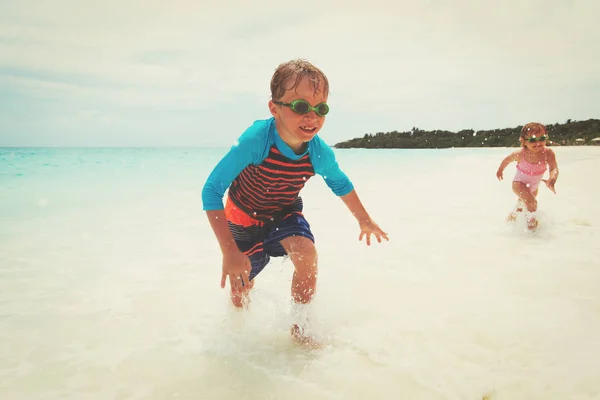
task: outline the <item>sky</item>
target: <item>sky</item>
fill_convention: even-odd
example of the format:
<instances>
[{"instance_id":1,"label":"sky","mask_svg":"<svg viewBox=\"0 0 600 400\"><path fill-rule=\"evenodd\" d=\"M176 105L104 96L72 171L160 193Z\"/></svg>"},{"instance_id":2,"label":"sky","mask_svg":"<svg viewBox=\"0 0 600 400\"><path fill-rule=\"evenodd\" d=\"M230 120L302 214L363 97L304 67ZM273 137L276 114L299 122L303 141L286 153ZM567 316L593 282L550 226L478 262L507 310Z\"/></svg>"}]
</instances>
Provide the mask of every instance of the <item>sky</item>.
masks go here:
<instances>
[{"instance_id":1,"label":"sky","mask_svg":"<svg viewBox=\"0 0 600 400\"><path fill-rule=\"evenodd\" d=\"M322 69L330 81L330 113L319 135L330 145L369 133L410 130L414 127L426 130L494 129L518 126L530 121L552 123L600 117L600 1L596 0L410 0L370 0L357 6L347 1L241 1L171 0L106 0L95 2L76 0L0 0L0 146L229 146L256 120L269 118L270 79L278 63L303 57Z\"/></svg>"}]
</instances>

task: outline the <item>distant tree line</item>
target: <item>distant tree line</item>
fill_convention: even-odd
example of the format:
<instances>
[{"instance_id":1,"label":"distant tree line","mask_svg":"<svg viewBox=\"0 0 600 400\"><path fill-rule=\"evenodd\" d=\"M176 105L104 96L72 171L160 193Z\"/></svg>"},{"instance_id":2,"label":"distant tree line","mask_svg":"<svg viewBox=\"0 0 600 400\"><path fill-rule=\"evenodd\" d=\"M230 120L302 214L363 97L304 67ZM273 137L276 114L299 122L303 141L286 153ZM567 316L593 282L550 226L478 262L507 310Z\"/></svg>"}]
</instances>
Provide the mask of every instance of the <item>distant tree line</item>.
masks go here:
<instances>
[{"instance_id":1,"label":"distant tree line","mask_svg":"<svg viewBox=\"0 0 600 400\"><path fill-rule=\"evenodd\" d=\"M467 129L456 132L441 130L427 131L414 127L409 132L380 132L373 134L366 134L361 138L357 138L338 143L333 147L340 148L440 148L465 147L513 147L520 146L519 137L522 126L511 128L475 131L471 129ZM600 136L600 120L594 119L583 121L574 121L569 119L565 123L545 124L548 130L551 145L581 145L600 144L600 141L591 140Z\"/></svg>"}]
</instances>

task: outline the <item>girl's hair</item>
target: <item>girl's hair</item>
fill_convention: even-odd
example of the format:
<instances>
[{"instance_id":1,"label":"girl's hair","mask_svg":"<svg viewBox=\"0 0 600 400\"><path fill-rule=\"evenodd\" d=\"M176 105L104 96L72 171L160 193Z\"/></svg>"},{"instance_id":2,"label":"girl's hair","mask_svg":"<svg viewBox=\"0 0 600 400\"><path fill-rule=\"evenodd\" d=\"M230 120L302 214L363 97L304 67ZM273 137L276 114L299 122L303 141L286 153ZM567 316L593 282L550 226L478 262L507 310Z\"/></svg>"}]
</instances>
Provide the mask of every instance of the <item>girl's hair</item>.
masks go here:
<instances>
[{"instance_id":1,"label":"girl's hair","mask_svg":"<svg viewBox=\"0 0 600 400\"><path fill-rule=\"evenodd\" d=\"M314 90L315 95L319 92L319 87L323 84L322 89L325 95L329 95L329 85L328 80L324 73L318 68L306 60L296 59L281 64L277 67L272 77L270 85L272 100L277 101L284 95L286 91L296 88L303 78L308 78Z\"/></svg>"},{"instance_id":2,"label":"girl's hair","mask_svg":"<svg viewBox=\"0 0 600 400\"><path fill-rule=\"evenodd\" d=\"M530 122L530 123L525 124L521 130L520 138L525 138L532 135L538 136L539 135L543 135L547 133L547 129L546 128L543 124L534 122Z\"/></svg>"},{"instance_id":3,"label":"girl's hair","mask_svg":"<svg viewBox=\"0 0 600 400\"><path fill-rule=\"evenodd\" d=\"M521 146L525 146L524 139L530 136L538 136L547 135L547 129L543 124L535 122L531 122L524 125L521 130L520 137Z\"/></svg>"}]
</instances>

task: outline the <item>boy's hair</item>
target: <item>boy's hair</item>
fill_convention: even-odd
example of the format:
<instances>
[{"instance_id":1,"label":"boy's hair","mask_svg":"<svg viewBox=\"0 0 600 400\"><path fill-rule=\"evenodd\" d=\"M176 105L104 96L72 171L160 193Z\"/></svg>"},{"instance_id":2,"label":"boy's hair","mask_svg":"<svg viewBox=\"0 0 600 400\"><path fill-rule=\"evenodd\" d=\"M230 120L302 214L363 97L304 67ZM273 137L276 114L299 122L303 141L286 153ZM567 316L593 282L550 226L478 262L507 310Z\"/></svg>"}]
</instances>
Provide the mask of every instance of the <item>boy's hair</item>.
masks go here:
<instances>
[{"instance_id":1,"label":"boy's hair","mask_svg":"<svg viewBox=\"0 0 600 400\"><path fill-rule=\"evenodd\" d=\"M296 88L303 78L308 78L312 85L315 95L318 91L321 84L325 95L329 94L329 85L328 80L324 73L318 68L306 60L296 59L281 64L277 67L272 77L270 87L272 100L277 101L284 95L286 91Z\"/></svg>"}]
</instances>

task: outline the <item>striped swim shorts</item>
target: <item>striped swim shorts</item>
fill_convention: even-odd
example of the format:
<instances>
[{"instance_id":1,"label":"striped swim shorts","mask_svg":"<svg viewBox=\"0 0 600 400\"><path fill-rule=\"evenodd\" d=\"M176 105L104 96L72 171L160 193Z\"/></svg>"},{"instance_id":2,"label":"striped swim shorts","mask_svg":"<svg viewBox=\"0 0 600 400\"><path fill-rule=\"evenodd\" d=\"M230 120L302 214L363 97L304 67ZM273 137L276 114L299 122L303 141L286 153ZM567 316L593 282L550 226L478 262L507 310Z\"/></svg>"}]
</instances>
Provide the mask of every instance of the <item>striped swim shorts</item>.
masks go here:
<instances>
[{"instance_id":1,"label":"striped swim shorts","mask_svg":"<svg viewBox=\"0 0 600 400\"><path fill-rule=\"evenodd\" d=\"M251 280L259 274L269 262L271 257L280 257L288 255L280 242L287 237L298 236L304 237L310 239L314 244L315 240L308 222L304 217L301 211L293 211L287 214L282 218L270 223L264 223L254 220L235 207L229 199L226 205L226 212L229 228L235 240L238 247L243 253L249 257L252 267L249 278Z\"/></svg>"}]
</instances>

